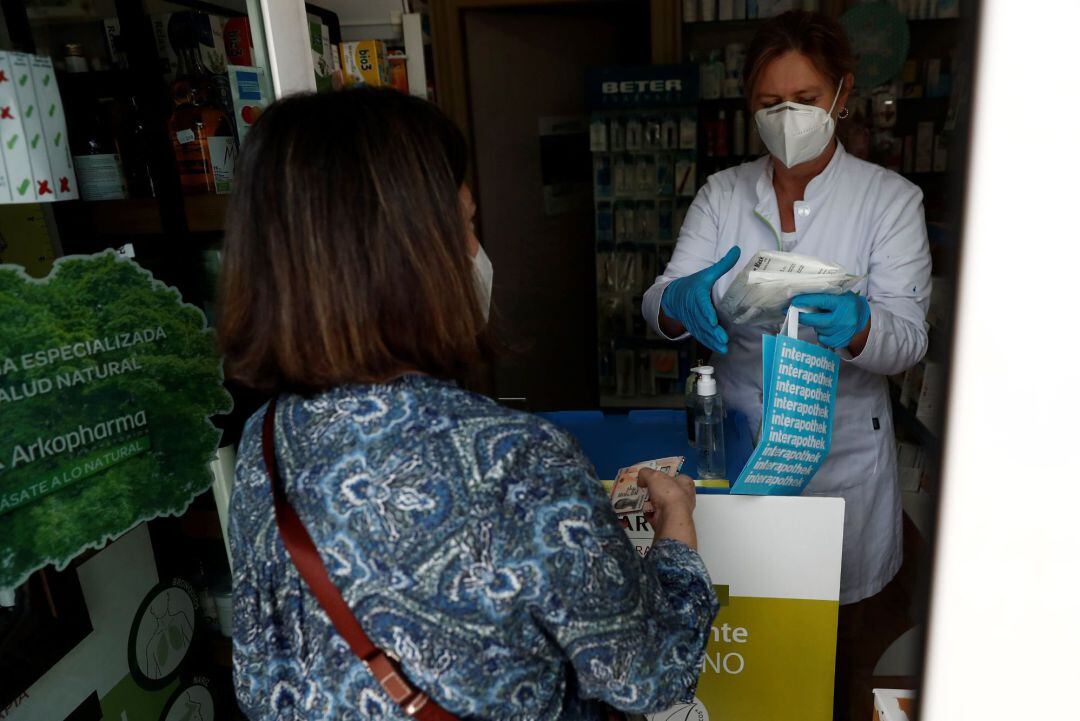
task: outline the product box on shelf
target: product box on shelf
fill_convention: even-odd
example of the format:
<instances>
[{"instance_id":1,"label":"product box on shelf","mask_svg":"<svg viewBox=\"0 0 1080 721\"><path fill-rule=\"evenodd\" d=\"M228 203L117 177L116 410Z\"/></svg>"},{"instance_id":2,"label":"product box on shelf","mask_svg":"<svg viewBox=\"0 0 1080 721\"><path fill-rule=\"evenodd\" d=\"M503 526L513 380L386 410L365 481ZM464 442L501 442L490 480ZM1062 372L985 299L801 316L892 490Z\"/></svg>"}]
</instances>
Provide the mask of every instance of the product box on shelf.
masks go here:
<instances>
[{"instance_id":1,"label":"product box on shelf","mask_svg":"<svg viewBox=\"0 0 1080 721\"><path fill-rule=\"evenodd\" d=\"M347 85L362 83L378 86L391 85L391 73L384 42L378 40L365 40L341 43L340 50L343 78Z\"/></svg>"},{"instance_id":2,"label":"product box on shelf","mask_svg":"<svg viewBox=\"0 0 1080 721\"><path fill-rule=\"evenodd\" d=\"M128 68L128 58L121 37L119 19L115 17L103 19L103 25L110 65L115 68L122 69Z\"/></svg>"},{"instance_id":3,"label":"product box on shelf","mask_svg":"<svg viewBox=\"0 0 1080 721\"><path fill-rule=\"evenodd\" d=\"M214 190L216 194L231 194L234 172L234 166L237 153L236 139L230 136L216 137L206 138L214 177Z\"/></svg>"},{"instance_id":4,"label":"product box on shelf","mask_svg":"<svg viewBox=\"0 0 1080 721\"><path fill-rule=\"evenodd\" d=\"M245 17L236 17L227 19L223 27L223 40L228 64L236 66L254 66L253 45L249 19Z\"/></svg>"},{"instance_id":5,"label":"product box on shelf","mask_svg":"<svg viewBox=\"0 0 1080 721\"><path fill-rule=\"evenodd\" d=\"M228 65L227 70L232 110L238 142L241 146L247 133L269 102L269 91L265 73L262 68Z\"/></svg>"},{"instance_id":6,"label":"product box on shelf","mask_svg":"<svg viewBox=\"0 0 1080 721\"><path fill-rule=\"evenodd\" d=\"M390 68L390 83L392 87L404 93L409 93L409 87L407 69L407 56L402 50L394 50L386 52Z\"/></svg>"},{"instance_id":7,"label":"product box on shelf","mask_svg":"<svg viewBox=\"0 0 1080 721\"><path fill-rule=\"evenodd\" d=\"M874 712L873 721L915 721L916 691L901 689L873 689L874 701Z\"/></svg>"},{"instance_id":8,"label":"product box on shelf","mask_svg":"<svg viewBox=\"0 0 1080 721\"><path fill-rule=\"evenodd\" d=\"M332 45L330 41L329 29L317 15L308 14L308 21L309 35L315 73L316 88L320 93L332 89L332 75L335 68L332 56Z\"/></svg>"}]
</instances>

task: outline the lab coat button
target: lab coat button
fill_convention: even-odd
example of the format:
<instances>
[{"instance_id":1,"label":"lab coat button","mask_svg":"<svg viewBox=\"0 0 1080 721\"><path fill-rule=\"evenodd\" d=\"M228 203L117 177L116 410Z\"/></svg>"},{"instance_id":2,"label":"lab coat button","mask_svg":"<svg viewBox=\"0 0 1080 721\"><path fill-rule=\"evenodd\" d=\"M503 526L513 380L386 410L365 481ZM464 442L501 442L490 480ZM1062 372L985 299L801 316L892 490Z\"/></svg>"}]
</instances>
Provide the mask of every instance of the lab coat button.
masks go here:
<instances>
[{"instance_id":1,"label":"lab coat button","mask_svg":"<svg viewBox=\"0 0 1080 721\"><path fill-rule=\"evenodd\" d=\"M806 207L800 207L798 210L799 215L804 217L809 215L810 213L810 209Z\"/></svg>"}]
</instances>

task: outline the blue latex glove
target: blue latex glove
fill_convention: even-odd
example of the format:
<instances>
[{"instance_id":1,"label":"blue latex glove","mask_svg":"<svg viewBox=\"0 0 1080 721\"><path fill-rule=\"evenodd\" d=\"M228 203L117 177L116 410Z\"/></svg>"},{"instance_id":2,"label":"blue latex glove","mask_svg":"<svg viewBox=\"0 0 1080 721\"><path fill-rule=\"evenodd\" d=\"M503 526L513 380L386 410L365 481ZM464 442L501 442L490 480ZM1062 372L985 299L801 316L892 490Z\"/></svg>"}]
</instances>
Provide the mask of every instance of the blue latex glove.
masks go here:
<instances>
[{"instance_id":1,"label":"blue latex glove","mask_svg":"<svg viewBox=\"0 0 1080 721\"><path fill-rule=\"evenodd\" d=\"M821 294L801 294L792 299L791 304L799 308L819 309L824 312L801 313L799 317L800 322L815 329L819 340L824 346L835 349L849 346L853 337L863 331L870 322L870 306L864 297L849 291L839 295Z\"/></svg>"},{"instance_id":2,"label":"blue latex glove","mask_svg":"<svg viewBox=\"0 0 1080 721\"><path fill-rule=\"evenodd\" d=\"M740 257L741 250L736 245L722 259L712 266L696 273L673 281L665 288L661 300L661 307L667 316L680 322L693 337L711 349L721 353L727 353L728 335L719 324L716 310L711 297L712 288L719 278L732 269Z\"/></svg>"}]
</instances>

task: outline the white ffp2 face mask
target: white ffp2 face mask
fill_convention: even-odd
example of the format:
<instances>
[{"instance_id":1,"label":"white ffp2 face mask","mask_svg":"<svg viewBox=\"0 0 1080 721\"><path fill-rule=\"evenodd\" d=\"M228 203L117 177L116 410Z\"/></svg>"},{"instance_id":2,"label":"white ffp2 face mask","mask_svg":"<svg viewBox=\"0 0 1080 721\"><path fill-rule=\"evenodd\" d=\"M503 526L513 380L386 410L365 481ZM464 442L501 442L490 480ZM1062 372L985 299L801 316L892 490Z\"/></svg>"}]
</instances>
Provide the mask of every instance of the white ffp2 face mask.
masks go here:
<instances>
[{"instance_id":1,"label":"white ffp2 face mask","mask_svg":"<svg viewBox=\"0 0 1080 721\"><path fill-rule=\"evenodd\" d=\"M834 134L835 124L832 113L842 88L842 82L828 111L816 106L787 102L756 111L755 118L761 138L770 153L789 168L816 158L824 151Z\"/></svg>"},{"instance_id":2,"label":"white ffp2 face mask","mask_svg":"<svg viewBox=\"0 0 1080 721\"><path fill-rule=\"evenodd\" d=\"M480 246L476 255L472 257L473 266L478 298L485 321L489 320L493 282L493 266L483 247Z\"/></svg>"}]
</instances>

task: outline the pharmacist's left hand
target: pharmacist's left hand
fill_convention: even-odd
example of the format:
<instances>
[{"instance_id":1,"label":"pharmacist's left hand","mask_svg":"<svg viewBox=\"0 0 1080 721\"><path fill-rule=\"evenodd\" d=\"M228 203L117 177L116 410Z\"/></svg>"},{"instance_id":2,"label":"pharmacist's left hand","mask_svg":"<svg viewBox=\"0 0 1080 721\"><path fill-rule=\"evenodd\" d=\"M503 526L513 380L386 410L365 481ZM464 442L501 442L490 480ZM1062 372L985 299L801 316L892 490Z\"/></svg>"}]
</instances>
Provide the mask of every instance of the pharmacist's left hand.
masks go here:
<instances>
[{"instance_id":1,"label":"pharmacist's left hand","mask_svg":"<svg viewBox=\"0 0 1080 721\"><path fill-rule=\"evenodd\" d=\"M817 330L819 341L825 346L833 349L848 348L854 338L869 327L871 315L870 306L864 297L849 291L839 295L821 294L801 294L792 299L791 305L801 308L819 310L800 314L798 321Z\"/></svg>"}]
</instances>

